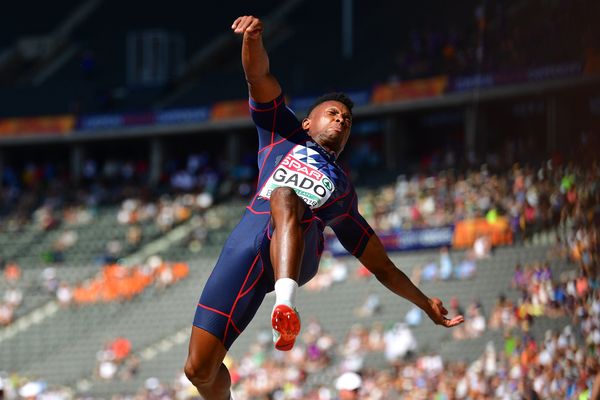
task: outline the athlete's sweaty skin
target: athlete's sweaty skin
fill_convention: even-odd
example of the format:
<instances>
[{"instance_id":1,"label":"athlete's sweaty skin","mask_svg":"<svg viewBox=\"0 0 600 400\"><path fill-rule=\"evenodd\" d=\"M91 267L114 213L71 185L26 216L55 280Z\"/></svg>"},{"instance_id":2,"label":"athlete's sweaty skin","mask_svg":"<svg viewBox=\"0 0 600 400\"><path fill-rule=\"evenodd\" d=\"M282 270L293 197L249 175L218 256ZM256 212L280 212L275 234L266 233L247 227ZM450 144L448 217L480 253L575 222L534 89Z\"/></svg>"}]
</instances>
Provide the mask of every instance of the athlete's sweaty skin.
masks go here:
<instances>
[{"instance_id":1,"label":"athlete's sweaty skin","mask_svg":"<svg viewBox=\"0 0 600 400\"><path fill-rule=\"evenodd\" d=\"M380 240L358 212L356 191L334 160L343 150L348 140L352 125L352 110L342 101L330 100L319 103L301 123L285 105L279 83L270 72L269 59L262 42L263 23L253 15L236 18L231 27L235 34L242 35L242 62L249 90L251 112L259 134L259 188L242 219L229 238L200 299L192 329L185 373L206 400L225 400L230 398L231 379L223 361L229 347L253 317L264 297L278 279L289 278L303 285L315 274L323 247L322 232L326 225L331 226L343 245L391 291L420 307L434 323L448 328L464 322L462 315L449 319L440 299L427 297L390 260Z\"/></svg>"}]
</instances>

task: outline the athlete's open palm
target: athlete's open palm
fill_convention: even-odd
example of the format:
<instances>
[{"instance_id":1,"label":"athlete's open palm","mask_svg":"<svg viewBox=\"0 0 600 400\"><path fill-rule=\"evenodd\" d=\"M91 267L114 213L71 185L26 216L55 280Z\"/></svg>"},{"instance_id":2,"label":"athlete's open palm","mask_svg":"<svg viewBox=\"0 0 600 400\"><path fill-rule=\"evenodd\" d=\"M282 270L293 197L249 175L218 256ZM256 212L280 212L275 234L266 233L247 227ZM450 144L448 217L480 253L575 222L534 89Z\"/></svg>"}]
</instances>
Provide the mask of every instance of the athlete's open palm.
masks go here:
<instances>
[{"instance_id":1,"label":"athlete's open palm","mask_svg":"<svg viewBox=\"0 0 600 400\"><path fill-rule=\"evenodd\" d=\"M462 315L458 315L450 319L445 316L449 313L443 305L442 301L438 298L433 297L430 301L430 309L427 313L430 319L435 323L449 328L460 324L464 322L464 318Z\"/></svg>"},{"instance_id":2,"label":"athlete's open palm","mask_svg":"<svg viewBox=\"0 0 600 400\"><path fill-rule=\"evenodd\" d=\"M259 18L252 16L241 16L236 19L233 23L231 27L236 34L240 34L247 35L252 38L256 38L261 35L263 30L263 26L262 22Z\"/></svg>"}]
</instances>

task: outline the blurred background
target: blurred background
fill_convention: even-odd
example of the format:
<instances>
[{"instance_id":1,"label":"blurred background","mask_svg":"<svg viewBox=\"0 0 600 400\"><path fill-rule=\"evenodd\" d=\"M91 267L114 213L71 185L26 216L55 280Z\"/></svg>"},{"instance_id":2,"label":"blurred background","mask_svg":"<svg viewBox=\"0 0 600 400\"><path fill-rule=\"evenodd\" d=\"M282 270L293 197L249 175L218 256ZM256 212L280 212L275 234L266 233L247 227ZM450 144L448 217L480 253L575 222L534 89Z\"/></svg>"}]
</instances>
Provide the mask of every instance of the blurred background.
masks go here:
<instances>
[{"instance_id":1,"label":"blurred background","mask_svg":"<svg viewBox=\"0 0 600 400\"><path fill-rule=\"evenodd\" d=\"M240 40L229 28L237 15L261 16L272 71L282 84L289 105L301 119L314 98L328 91L346 91L355 101L353 133L340 160L359 190L361 212L382 238L395 263L427 293L443 299L453 314L464 312L467 322L454 330L439 329L409 303L388 293L355 259L348 257L329 231L319 274L300 293L298 303L303 319L302 338L291 353L273 352L269 321L270 297L227 357L237 399L442 399L587 398L600 368L599 228L600 224L600 40L598 0L487 0L399 2L358 0L228 2L222 5L177 0L155 1L64 0L51 2L12 2L1 7L0 56L0 399L183 399L200 397L182 373L197 299L224 242L256 188L257 135L248 114L247 91L240 60Z\"/></svg>"}]
</instances>

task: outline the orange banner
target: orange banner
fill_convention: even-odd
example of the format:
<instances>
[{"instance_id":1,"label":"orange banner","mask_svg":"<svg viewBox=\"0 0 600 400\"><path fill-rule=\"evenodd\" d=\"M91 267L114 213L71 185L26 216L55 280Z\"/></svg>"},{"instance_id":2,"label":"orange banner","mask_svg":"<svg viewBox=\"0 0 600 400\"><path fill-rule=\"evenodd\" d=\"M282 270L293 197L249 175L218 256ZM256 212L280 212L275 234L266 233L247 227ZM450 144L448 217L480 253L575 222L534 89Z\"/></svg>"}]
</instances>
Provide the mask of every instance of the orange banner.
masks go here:
<instances>
[{"instance_id":1,"label":"orange banner","mask_svg":"<svg viewBox=\"0 0 600 400\"><path fill-rule=\"evenodd\" d=\"M455 224L453 240L453 247L458 248L463 248L471 246L478 237L485 236L490 237L493 246L512 244L512 232L507 218L503 217L498 217L496 222L490 223L484 218L475 219L460 221Z\"/></svg>"},{"instance_id":2,"label":"orange banner","mask_svg":"<svg viewBox=\"0 0 600 400\"><path fill-rule=\"evenodd\" d=\"M230 101L225 101L217 103L213 107L211 111L211 119L217 120L240 117L244 117L249 116L249 109L248 100L234 100Z\"/></svg>"},{"instance_id":3,"label":"orange banner","mask_svg":"<svg viewBox=\"0 0 600 400\"><path fill-rule=\"evenodd\" d=\"M60 135L70 132L74 129L76 121L75 117L71 115L62 115L60 116L48 116L34 117L14 118L0 119L0 136L21 136L45 134L50 135Z\"/></svg>"},{"instance_id":4,"label":"orange banner","mask_svg":"<svg viewBox=\"0 0 600 400\"><path fill-rule=\"evenodd\" d=\"M376 104L399 101L439 96L443 94L448 84L448 76L438 76L433 78L413 80L405 82L394 83L379 85L374 88L372 96L372 103Z\"/></svg>"},{"instance_id":5,"label":"orange banner","mask_svg":"<svg viewBox=\"0 0 600 400\"><path fill-rule=\"evenodd\" d=\"M590 48L586 50L586 59L583 70L585 75L595 75L600 74L600 50L592 49L594 48Z\"/></svg>"}]
</instances>

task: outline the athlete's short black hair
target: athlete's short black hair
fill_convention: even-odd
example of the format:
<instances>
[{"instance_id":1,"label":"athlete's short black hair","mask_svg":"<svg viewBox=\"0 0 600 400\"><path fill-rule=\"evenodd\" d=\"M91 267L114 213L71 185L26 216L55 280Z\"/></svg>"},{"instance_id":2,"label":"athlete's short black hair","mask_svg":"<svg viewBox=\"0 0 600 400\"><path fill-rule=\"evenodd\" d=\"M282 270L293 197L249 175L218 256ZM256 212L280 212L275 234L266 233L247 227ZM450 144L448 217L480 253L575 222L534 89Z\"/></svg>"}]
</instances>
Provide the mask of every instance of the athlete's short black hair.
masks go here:
<instances>
[{"instance_id":1,"label":"athlete's short black hair","mask_svg":"<svg viewBox=\"0 0 600 400\"><path fill-rule=\"evenodd\" d=\"M315 108L322 103L328 101L337 101L345 105L351 113L354 103L349 96L342 92L330 92L332 93L327 93L323 95L316 99L312 105L308 108L307 113L307 118L313 110Z\"/></svg>"}]
</instances>

